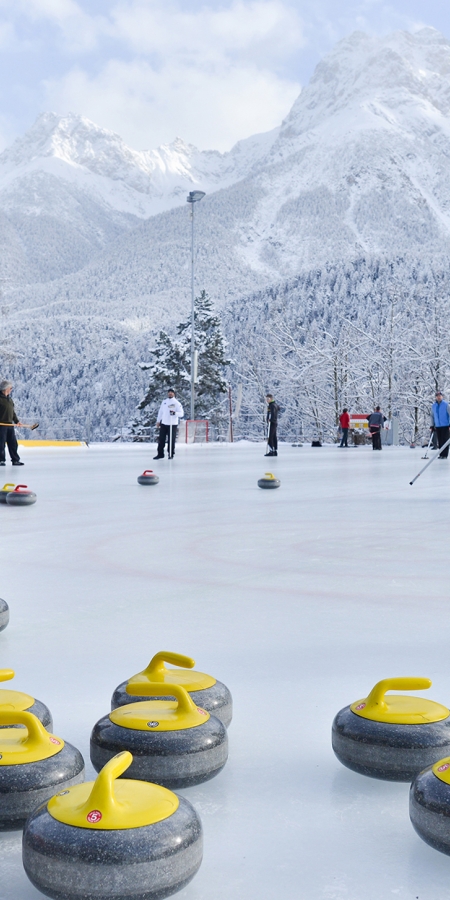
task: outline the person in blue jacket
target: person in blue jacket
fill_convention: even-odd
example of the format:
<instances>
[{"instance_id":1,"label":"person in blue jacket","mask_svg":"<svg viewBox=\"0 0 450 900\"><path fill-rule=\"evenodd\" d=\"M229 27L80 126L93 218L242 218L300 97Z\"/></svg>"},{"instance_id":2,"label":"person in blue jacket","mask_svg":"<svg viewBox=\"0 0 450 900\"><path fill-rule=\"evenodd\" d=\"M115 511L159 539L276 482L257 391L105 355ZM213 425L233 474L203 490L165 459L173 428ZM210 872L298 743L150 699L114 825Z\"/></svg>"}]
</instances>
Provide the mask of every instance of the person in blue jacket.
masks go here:
<instances>
[{"instance_id":1,"label":"person in blue jacket","mask_svg":"<svg viewBox=\"0 0 450 900\"><path fill-rule=\"evenodd\" d=\"M431 424L430 429L435 431L437 438L439 449L450 439L450 419L449 406L448 402L444 400L442 391L438 390L435 395L435 401L432 407L431 414ZM439 459L448 459L449 446L439 455Z\"/></svg>"}]
</instances>

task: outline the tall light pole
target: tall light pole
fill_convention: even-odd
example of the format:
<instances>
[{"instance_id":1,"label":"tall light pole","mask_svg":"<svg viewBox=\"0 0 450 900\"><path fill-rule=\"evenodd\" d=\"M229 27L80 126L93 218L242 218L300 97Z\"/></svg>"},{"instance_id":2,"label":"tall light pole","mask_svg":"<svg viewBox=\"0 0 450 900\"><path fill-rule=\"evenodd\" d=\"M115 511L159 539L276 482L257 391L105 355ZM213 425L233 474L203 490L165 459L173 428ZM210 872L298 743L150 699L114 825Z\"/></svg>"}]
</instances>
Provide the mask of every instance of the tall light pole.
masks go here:
<instances>
[{"instance_id":1,"label":"tall light pole","mask_svg":"<svg viewBox=\"0 0 450 900\"><path fill-rule=\"evenodd\" d=\"M194 213L195 203L199 201L205 196L205 192L199 191L191 191L187 198L187 202L191 204L191 300L191 390L190 413L190 418L192 421L195 417L195 336L194 329L195 311L194 309L195 297L194 276L195 272L194 249Z\"/></svg>"}]
</instances>

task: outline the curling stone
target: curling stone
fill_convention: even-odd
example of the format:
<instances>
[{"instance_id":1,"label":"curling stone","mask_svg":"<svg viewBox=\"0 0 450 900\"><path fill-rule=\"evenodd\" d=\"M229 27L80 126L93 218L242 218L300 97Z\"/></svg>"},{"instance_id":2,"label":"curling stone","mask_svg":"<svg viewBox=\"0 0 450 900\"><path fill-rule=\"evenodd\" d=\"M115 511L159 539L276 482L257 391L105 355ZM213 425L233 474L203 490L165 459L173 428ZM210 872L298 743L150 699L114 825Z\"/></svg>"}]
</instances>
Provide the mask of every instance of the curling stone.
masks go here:
<instances>
[{"instance_id":1,"label":"curling stone","mask_svg":"<svg viewBox=\"0 0 450 900\"><path fill-rule=\"evenodd\" d=\"M38 805L47 800L58 790L84 781L84 761L78 750L58 737L48 733L37 717L27 712L9 711L0 707L0 829L10 829L22 827L28 816ZM7 727L19 724L26 727L26 734L23 728Z\"/></svg>"},{"instance_id":2,"label":"curling stone","mask_svg":"<svg viewBox=\"0 0 450 900\"><path fill-rule=\"evenodd\" d=\"M90 757L97 772L120 750L129 750L134 758L127 777L153 782L172 788L182 788L201 783L216 776L226 763L228 752L227 730L221 721L197 706L182 686L174 685L156 684L147 688L148 699L117 708L96 723L91 735ZM129 692L142 691L142 686L129 685ZM164 699L154 700L155 695L164 698L175 696L175 701Z\"/></svg>"},{"instance_id":3,"label":"curling stone","mask_svg":"<svg viewBox=\"0 0 450 900\"><path fill-rule=\"evenodd\" d=\"M272 473L266 473L263 477L258 480L258 487L266 489L272 489L279 488L281 483L279 479L275 477Z\"/></svg>"},{"instance_id":4,"label":"curling stone","mask_svg":"<svg viewBox=\"0 0 450 900\"><path fill-rule=\"evenodd\" d=\"M196 874L202 859L202 827L198 814L189 802L163 787L129 779L116 780L132 763L132 754L123 752L110 759L95 780L61 791L49 801L34 811L26 824L23 837L23 864L29 879L38 890L55 900L160 900L183 888Z\"/></svg>"},{"instance_id":5,"label":"curling stone","mask_svg":"<svg viewBox=\"0 0 450 900\"><path fill-rule=\"evenodd\" d=\"M142 695L132 696L127 691L127 684L151 686L156 682L167 685L179 684L188 692L196 705L217 717L228 727L232 719L232 696L226 685L209 675L192 670L196 663L192 658L176 653L161 651L154 656L146 669L121 684L115 689L111 702L111 710L120 706L147 699L147 694L143 690ZM182 668L174 669L166 669L165 662Z\"/></svg>"},{"instance_id":6,"label":"curling stone","mask_svg":"<svg viewBox=\"0 0 450 900\"><path fill-rule=\"evenodd\" d=\"M446 754L450 754L450 712L445 706L423 698L400 695L385 696L386 692L392 690L426 690L433 683L427 678L392 678L378 682L367 697L344 708L335 717L332 728L332 745L337 758L347 767L359 773L376 778L394 781L411 781L421 770Z\"/></svg>"},{"instance_id":7,"label":"curling stone","mask_svg":"<svg viewBox=\"0 0 450 900\"><path fill-rule=\"evenodd\" d=\"M15 484L11 483L6 483L0 490L0 504L5 504L6 506L6 500L7 494L14 490L15 488Z\"/></svg>"},{"instance_id":8,"label":"curling stone","mask_svg":"<svg viewBox=\"0 0 450 900\"><path fill-rule=\"evenodd\" d=\"M9 607L5 600L0 598L0 632L4 630L7 626L9 622Z\"/></svg>"},{"instance_id":9,"label":"curling stone","mask_svg":"<svg viewBox=\"0 0 450 900\"><path fill-rule=\"evenodd\" d=\"M450 855L450 756L436 762L417 775L410 788L409 806L410 818L414 828L421 838L435 849Z\"/></svg>"},{"instance_id":10,"label":"curling stone","mask_svg":"<svg viewBox=\"0 0 450 900\"><path fill-rule=\"evenodd\" d=\"M36 494L25 485L17 485L13 491L6 494L6 504L12 506L23 506L35 504L37 498Z\"/></svg>"},{"instance_id":11,"label":"curling stone","mask_svg":"<svg viewBox=\"0 0 450 900\"><path fill-rule=\"evenodd\" d=\"M0 709L5 709L11 712L25 712L30 713L37 717L47 730L51 731L53 727L53 722L51 712L45 704L29 695L21 692L12 690L0 689ZM0 669L0 682L11 680L15 674L13 670L7 669Z\"/></svg>"},{"instance_id":12,"label":"curling stone","mask_svg":"<svg viewBox=\"0 0 450 900\"><path fill-rule=\"evenodd\" d=\"M159 483L159 477L151 470L145 470L142 475L138 476L137 480L139 484L144 485L153 485Z\"/></svg>"}]
</instances>

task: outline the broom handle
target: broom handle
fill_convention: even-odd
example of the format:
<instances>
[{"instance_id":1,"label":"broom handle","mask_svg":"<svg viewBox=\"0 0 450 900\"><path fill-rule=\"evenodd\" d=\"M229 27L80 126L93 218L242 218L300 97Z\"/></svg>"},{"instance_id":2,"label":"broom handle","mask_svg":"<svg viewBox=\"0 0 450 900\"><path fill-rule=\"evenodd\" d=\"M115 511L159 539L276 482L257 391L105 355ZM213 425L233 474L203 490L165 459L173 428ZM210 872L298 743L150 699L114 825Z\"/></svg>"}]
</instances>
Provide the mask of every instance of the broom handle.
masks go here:
<instances>
[{"instance_id":1,"label":"broom handle","mask_svg":"<svg viewBox=\"0 0 450 900\"><path fill-rule=\"evenodd\" d=\"M441 453L446 447L450 445L450 438L436 453L419 472L411 482L410 480L410 485L413 485L414 483L419 477L435 460Z\"/></svg>"},{"instance_id":2,"label":"broom handle","mask_svg":"<svg viewBox=\"0 0 450 900\"><path fill-rule=\"evenodd\" d=\"M34 428L38 427L38 423L34 423L33 425L21 423L8 423L0 422L0 426L13 427L17 427L34 429Z\"/></svg>"}]
</instances>

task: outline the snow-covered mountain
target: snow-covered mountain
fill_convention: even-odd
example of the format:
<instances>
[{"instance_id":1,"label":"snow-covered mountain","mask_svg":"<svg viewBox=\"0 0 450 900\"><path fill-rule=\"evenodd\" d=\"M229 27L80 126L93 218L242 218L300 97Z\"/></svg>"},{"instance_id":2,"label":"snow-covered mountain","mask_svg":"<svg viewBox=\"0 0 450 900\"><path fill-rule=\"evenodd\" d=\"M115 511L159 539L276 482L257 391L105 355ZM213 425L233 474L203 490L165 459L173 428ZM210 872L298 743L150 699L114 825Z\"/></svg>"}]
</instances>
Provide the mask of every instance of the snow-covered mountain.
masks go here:
<instances>
[{"instance_id":1,"label":"snow-covered mountain","mask_svg":"<svg viewBox=\"0 0 450 900\"><path fill-rule=\"evenodd\" d=\"M197 185L210 192L245 177L258 160L265 155L278 134L278 130L239 142L229 153L203 152L177 138L172 144L146 151L136 151L129 148L117 134L97 126L85 118L73 115L62 117L51 112L40 116L28 132L0 155L0 223L4 230L4 245L11 247L11 260L3 254L3 277L8 280L47 281L81 268L94 256L114 240L136 226L141 220L186 202L186 192ZM21 245L22 255L19 265L17 244Z\"/></svg>"},{"instance_id":2,"label":"snow-covered mountain","mask_svg":"<svg viewBox=\"0 0 450 900\"><path fill-rule=\"evenodd\" d=\"M184 192L197 185L208 193L197 209L197 285L206 288L218 305L239 304L239 300L312 269L362 258L410 258L413 279L414 259L446 260L450 236L450 42L434 29L426 28L414 34L401 32L382 39L356 33L341 42L319 65L279 130L240 143L228 154L202 153L179 142L157 151L133 152L116 136L78 118L41 117L28 135L0 156L0 230L6 250L2 259L11 346L24 320L41 347L50 333L54 354L83 339L93 348L107 396L112 397L114 376L102 359L102 341L135 351L149 333L184 316L189 302L189 215ZM60 243L67 245L67 266L57 263L64 277L58 278L51 259L65 258ZM40 284L29 283L38 268Z\"/></svg>"}]
</instances>

